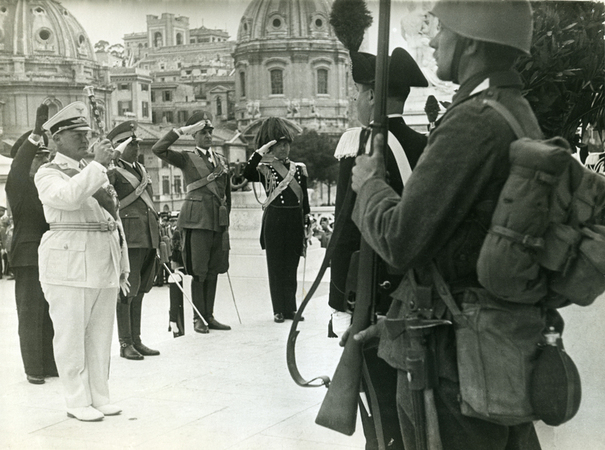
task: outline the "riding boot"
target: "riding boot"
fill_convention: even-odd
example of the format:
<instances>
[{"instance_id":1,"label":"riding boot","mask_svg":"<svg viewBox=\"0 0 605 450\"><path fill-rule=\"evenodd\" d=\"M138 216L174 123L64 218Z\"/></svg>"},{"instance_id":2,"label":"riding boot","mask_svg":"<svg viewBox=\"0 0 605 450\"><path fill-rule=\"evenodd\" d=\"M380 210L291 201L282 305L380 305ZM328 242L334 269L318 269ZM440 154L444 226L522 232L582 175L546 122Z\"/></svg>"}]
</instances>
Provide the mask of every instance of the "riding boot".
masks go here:
<instances>
[{"instance_id":1,"label":"riding boot","mask_svg":"<svg viewBox=\"0 0 605 450\"><path fill-rule=\"evenodd\" d=\"M116 318L118 334L120 344L132 345L133 343L131 325L131 298L127 298L120 296L116 306Z\"/></svg>"},{"instance_id":2,"label":"riding boot","mask_svg":"<svg viewBox=\"0 0 605 450\"><path fill-rule=\"evenodd\" d=\"M208 324L208 329L221 330L229 330L232 328L229 326L221 323L216 320L213 315L214 304L216 295L217 283L217 278L213 278L211 279L207 279L204 284L204 288L206 304L206 315L204 316Z\"/></svg>"},{"instance_id":3,"label":"riding boot","mask_svg":"<svg viewBox=\"0 0 605 450\"><path fill-rule=\"evenodd\" d=\"M131 304L132 298L127 298L121 295L116 306L116 311L118 334L120 345L120 356L127 359L134 360L142 360L143 356L134 348L133 343L131 325Z\"/></svg>"},{"instance_id":4,"label":"riding boot","mask_svg":"<svg viewBox=\"0 0 605 450\"><path fill-rule=\"evenodd\" d=\"M169 322L176 323L178 330L168 330L173 332L173 337L179 337L185 335L184 320L183 295L176 283L170 283L170 301Z\"/></svg>"},{"instance_id":5,"label":"riding boot","mask_svg":"<svg viewBox=\"0 0 605 450\"><path fill-rule=\"evenodd\" d=\"M206 279L203 285L204 289L205 311L200 311L204 316L207 322L213 317L213 313L216 294L217 284L217 278L213 278L211 279Z\"/></svg>"},{"instance_id":6,"label":"riding boot","mask_svg":"<svg viewBox=\"0 0 605 450\"><path fill-rule=\"evenodd\" d=\"M143 292L133 297L130 306L130 314L131 332L132 340L134 344L140 344L141 342L140 333L141 335L141 320L142 308Z\"/></svg>"},{"instance_id":7,"label":"riding boot","mask_svg":"<svg viewBox=\"0 0 605 450\"><path fill-rule=\"evenodd\" d=\"M205 282L196 281L194 277L191 283L191 291L192 299L193 303L201 315L205 318L207 317L205 295L205 291L204 286ZM198 313L194 310L194 319L198 318Z\"/></svg>"}]
</instances>

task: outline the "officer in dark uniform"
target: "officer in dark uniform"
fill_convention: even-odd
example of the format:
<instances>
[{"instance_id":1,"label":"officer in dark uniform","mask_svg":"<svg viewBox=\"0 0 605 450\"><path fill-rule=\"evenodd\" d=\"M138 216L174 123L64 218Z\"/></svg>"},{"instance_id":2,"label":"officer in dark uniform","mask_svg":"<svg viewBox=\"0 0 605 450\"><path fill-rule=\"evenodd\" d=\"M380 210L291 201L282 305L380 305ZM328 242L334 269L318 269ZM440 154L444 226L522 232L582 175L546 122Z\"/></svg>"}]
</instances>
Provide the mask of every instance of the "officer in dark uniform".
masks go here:
<instances>
[{"instance_id":1,"label":"officer in dark uniform","mask_svg":"<svg viewBox=\"0 0 605 450\"><path fill-rule=\"evenodd\" d=\"M428 82L411 56L403 48L396 48L389 59L389 80L387 106L389 136L388 141L389 148L386 154L387 182L399 195L403 190L405 181L415 166L427 142L426 136L411 129L403 119L404 105L412 87L427 87ZM394 449L403 447L395 401L397 372L377 356L376 342L369 342L364 353L367 370L362 379L362 389L368 395L375 393L380 415L370 412L372 402L362 402L360 408L367 449L379 449L378 438L384 435L385 444ZM354 301L353 287L347 285L347 277L357 273L357 265L351 265L352 255L360 248L360 233L350 216L337 219L338 226L342 226L342 233L334 251L331 263L331 280L329 298L329 305L337 311L346 311L352 306L348 302ZM360 145L365 148L370 134L369 129L365 132L358 128L347 130L339 142L334 156L340 159L335 212L337 218L342 211L351 211L356 195L345 196L351 188L351 173ZM375 94L374 90L376 58L372 53L350 52L352 64L352 76L358 90L357 106L359 122L366 128L373 121ZM380 289L377 296L377 303L374 307L375 314L384 315L388 311L391 301L390 293L398 286L402 276L395 273L381 260L378 269ZM375 423L380 416L381 424ZM378 434L377 427L383 430Z\"/></svg>"},{"instance_id":2,"label":"officer in dark uniform","mask_svg":"<svg viewBox=\"0 0 605 450\"><path fill-rule=\"evenodd\" d=\"M264 210L260 240L261 246L266 252L269 282L275 322L280 323L287 319L292 319L297 310L296 301L296 277L298 265L305 248L305 225L310 209L307 191L307 173L305 164L290 161L288 157L293 135L281 118L270 117L263 122L257 134L255 144L258 149L250 158L244 172L244 177L250 181L262 181L268 197L263 205Z\"/></svg>"},{"instance_id":3,"label":"officer in dark uniform","mask_svg":"<svg viewBox=\"0 0 605 450\"><path fill-rule=\"evenodd\" d=\"M27 132L16 141L11 150L10 156L14 158L6 183L6 192L13 216L14 226L12 245L9 253L11 266L15 277L15 295L17 307L20 347L26 375L29 382L35 384L43 384L45 377L58 375L55 363L52 342L54 334L53 326L49 313L49 307L40 285L38 263L38 248L43 234L49 229L33 178L38 168L48 161L50 151L47 149L48 139L41 126L48 118L48 105L41 105L37 111L35 130Z\"/></svg>"},{"instance_id":4,"label":"officer in dark uniform","mask_svg":"<svg viewBox=\"0 0 605 450\"><path fill-rule=\"evenodd\" d=\"M143 165L137 161L140 139L135 136L136 122L128 121L117 126L108 133L107 137L115 148L120 151L121 156L116 162L115 168L108 172L108 178L115 189L120 202L119 212L126 236L130 265L130 292L126 295L120 292L117 308L117 324L120 343L120 356L132 360L141 360L146 356L160 355L159 351L148 348L141 341L141 317L143 296L151 289L156 271L157 249L159 245L159 231L158 216L152 200L153 196L151 180Z\"/></svg>"},{"instance_id":5,"label":"officer in dark uniform","mask_svg":"<svg viewBox=\"0 0 605 450\"><path fill-rule=\"evenodd\" d=\"M184 127L173 129L165 135L153 146L152 151L160 158L181 169L185 179L187 195L180 212L177 225L182 230L183 250L183 260L187 273L193 277L192 286L192 299L207 325L194 313L194 331L201 333L208 333L209 329L220 330L231 330L230 326L222 324L215 319L213 315L218 274L227 272L229 265L229 240L228 229L231 204L231 189L228 165L224 157L211 149L213 128L210 114L206 112L198 112L190 117ZM196 145L195 149L179 152L168 148L183 134L193 135Z\"/></svg>"}]
</instances>

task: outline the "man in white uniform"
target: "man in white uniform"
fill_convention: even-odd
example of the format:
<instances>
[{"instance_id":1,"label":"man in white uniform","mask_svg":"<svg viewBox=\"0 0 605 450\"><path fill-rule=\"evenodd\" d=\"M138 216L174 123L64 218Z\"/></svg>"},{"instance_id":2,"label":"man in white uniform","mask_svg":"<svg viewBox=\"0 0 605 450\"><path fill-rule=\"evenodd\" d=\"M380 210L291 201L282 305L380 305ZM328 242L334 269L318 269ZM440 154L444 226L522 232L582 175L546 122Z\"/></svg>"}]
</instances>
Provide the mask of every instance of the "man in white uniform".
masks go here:
<instances>
[{"instance_id":1,"label":"man in white uniform","mask_svg":"<svg viewBox=\"0 0 605 450\"><path fill-rule=\"evenodd\" d=\"M121 408L110 404L108 382L111 343L118 289L129 290L127 281L129 269L127 249L113 196L104 186L108 186L107 167L114 153L110 143L106 139L95 145L94 160L83 168L80 160L88 155L88 133L87 106L81 102L74 102L65 107L42 126L52 135L58 151L53 162L40 168L35 177L35 181L50 229L43 235L39 249L40 282L49 306L55 332L53 343L57 368L64 387L68 416L85 421L99 421L106 415L120 414Z\"/></svg>"}]
</instances>

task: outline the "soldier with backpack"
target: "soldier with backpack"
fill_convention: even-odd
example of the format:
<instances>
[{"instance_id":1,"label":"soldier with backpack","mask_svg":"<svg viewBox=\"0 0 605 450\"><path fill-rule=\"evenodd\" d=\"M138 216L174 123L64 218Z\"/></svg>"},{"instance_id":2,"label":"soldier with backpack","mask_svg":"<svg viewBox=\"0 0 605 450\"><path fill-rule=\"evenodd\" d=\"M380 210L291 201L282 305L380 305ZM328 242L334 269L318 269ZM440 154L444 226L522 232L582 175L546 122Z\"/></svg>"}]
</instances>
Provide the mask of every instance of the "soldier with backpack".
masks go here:
<instances>
[{"instance_id":1,"label":"soldier with backpack","mask_svg":"<svg viewBox=\"0 0 605 450\"><path fill-rule=\"evenodd\" d=\"M488 292L478 281L477 263L498 199L509 173L509 146L517 137L506 119L484 100L495 100L513 114L522 126L524 135L536 139L542 136L537 120L521 91L523 81L512 68L518 55L529 53L532 33L532 14L529 2L490 1L480 2L442 1L435 4L432 14L438 22L436 34L430 42L437 64L437 77L460 85L451 105L432 131L426 148L400 196L385 181L381 151L358 157L353 173L352 187L358 193L353 218L365 239L386 262L407 273L396 292L386 319L353 337L361 342L374 336L380 337L379 355L398 370L397 405L405 448L483 449L490 448L540 449L531 416L515 415L530 400L510 395L506 388L524 391L524 378L511 378L509 386L481 384L477 373L489 362L500 368L488 374L488 380L520 363L511 359L519 352L507 349L501 336L480 337L474 341L495 345L488 354L475 354L475 363L460 364L461 358L475 350L465 347L459 330L470 333L472 329L449 325L463 316L470 324L473 310L485 313L491 324L505 324L510 334L527 336L527 347L533 350L541 338L547 315L546 309L533 303L505 302ZM504 401L511 399L512 403L494 412L480 410L474 401L492 394ZM378 135L375 146L381 148L382 141ZM495 321L494 312L503 314Z\"/></svg>"}]
</instances>

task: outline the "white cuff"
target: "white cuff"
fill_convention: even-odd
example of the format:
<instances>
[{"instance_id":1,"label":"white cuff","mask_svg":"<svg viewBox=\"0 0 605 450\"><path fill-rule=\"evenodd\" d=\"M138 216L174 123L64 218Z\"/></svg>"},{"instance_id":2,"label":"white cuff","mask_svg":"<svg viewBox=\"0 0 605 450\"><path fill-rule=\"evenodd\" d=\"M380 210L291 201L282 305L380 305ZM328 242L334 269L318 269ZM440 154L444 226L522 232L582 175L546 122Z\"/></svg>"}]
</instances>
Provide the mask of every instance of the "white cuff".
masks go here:
<instances>
[{"instance_id":1,"label":"white cuff","mask_svg":"<svg viewBox=\"0 0 605 450\"><path fill-rule=\"evenodd\" d=\"M101 169L103 173L107 173L107 168L100 163L94 160L88 165L92 164L96 164Z\"/></svg>"},{"instance_id":2,"label":"white cuff","mask_svg":"<svg viewBox=\"0 0 605 450\"><path fill-rule=\"evenodd\" d=\"M32 136L36 136L32 133L27 137L28 141L37 146L39 145L39 144L42 140L42 136L38 136L38 138L36 141L35 138Z\"/></svg>"}]
</instances>

